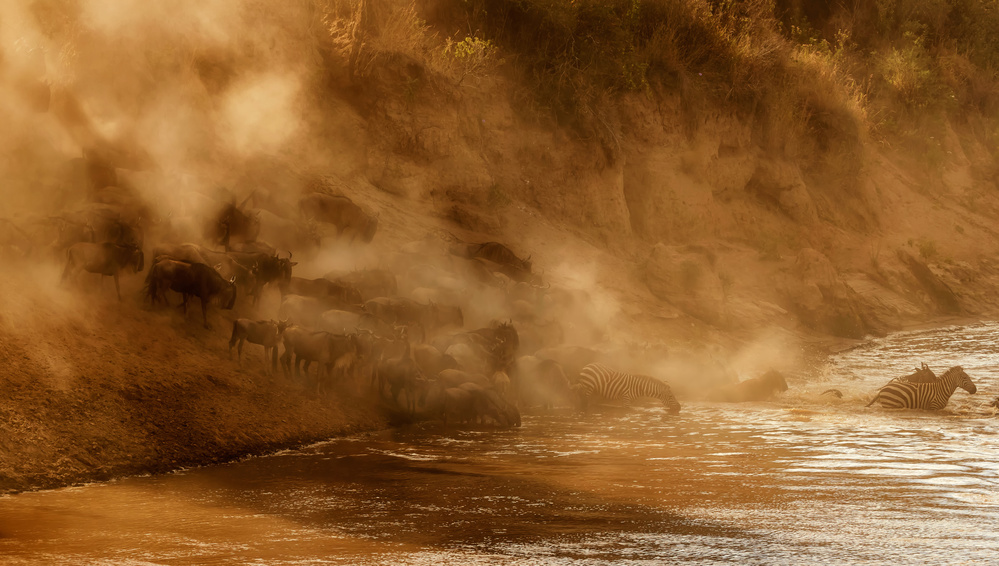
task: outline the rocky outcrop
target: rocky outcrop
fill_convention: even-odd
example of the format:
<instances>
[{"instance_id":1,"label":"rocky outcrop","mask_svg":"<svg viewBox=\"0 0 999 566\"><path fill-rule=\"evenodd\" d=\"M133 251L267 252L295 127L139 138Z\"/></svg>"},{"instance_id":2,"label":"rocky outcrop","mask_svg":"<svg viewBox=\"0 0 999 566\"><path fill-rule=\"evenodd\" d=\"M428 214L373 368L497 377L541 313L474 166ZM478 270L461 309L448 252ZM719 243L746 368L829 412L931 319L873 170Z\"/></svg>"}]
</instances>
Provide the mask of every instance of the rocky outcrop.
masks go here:
<instances>
[{"instance_id":1,"label":"rocky outcrop","mask_svg":"<svg viewBox=\"0 0 999 566\"><path fill-rule=\"evenodd\" d=\"M869 334L879 334L884 332L883 325L863 310L861 298L839 275L835 268L826 256L811 247L800 251L791 269L778 278L778 289L788 310L793 313L804 326L812 330L846 338L862 338Z\"/></svg>"},{"instance_id":2,"label":"rocky outcrop","mask_svg":"<svg viewBox=\"0 0 999 566\"><path fill-rule=\"evenodd\" d=\"M724 322L724 288L715 268L715 259L710 250L697 246L686 246L680 247L657 243L645 264L644 279L649 289L655 296L674 305L689 315L714 324Z\"/></svg>"},{"instance_id":3,"label":"rocky outcrop","mask_svg":"<svg viewBox=\"0 0 999 566\"><path fill-rule=\"evenodd\" d=\"M752 194L760 200L775 206L790 218L802 224L809 225L815 224L818 220L818 216L816 206L803 180L798 167L787 163L762 161L758 165L753 175L745 187L746 191Z\"/></svg>"}]
</instances>

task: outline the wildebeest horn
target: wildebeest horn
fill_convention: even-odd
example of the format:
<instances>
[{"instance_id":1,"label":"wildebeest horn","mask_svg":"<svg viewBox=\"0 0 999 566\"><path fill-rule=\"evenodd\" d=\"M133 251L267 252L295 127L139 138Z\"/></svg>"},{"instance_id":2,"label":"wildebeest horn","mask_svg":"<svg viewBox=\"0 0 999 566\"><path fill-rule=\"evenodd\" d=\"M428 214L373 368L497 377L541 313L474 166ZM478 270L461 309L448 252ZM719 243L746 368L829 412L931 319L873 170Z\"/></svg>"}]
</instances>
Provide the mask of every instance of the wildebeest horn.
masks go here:
<instances>
[{"instance_id":1,"label":"wildebeest horn","mask_svg":"<svg viewBox=\"0 0 999 566\"><path fill-rule=\"evenodd\" d=\"M229 283L233 285L235 284L235 279L236 279L235 275L230 278Z\"/></svg>"},{"instance_id":2,"label":"wildebeest horn","mask_svg":"<svg viewBox=\"0 0 999 566\"><path fill-rule=\"evenodd\" d=\"M219 263L215 265L214 268L216 271L220 271L222 267L222 265L223 264Z\"/></svg>"}]
</instances>

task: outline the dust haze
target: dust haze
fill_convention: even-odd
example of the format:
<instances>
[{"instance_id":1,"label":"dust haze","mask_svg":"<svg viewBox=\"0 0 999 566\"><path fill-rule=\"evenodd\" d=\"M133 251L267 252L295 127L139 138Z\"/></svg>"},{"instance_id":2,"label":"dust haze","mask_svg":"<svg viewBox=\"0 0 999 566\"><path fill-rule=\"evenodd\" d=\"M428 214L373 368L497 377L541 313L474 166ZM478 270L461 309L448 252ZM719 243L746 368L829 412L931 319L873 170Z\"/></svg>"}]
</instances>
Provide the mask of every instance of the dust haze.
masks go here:
<instances>
[{"instance_id":1,"label":"dust haze","mask_svg":"<svg viewBox=\"0 0 999 566\"><path fill-rule=\"evenodd\" d=\"M261 241L293 256L296 277L317 278L368 269L388 269L399 279L399 295L462 308L466 331L508 321L519 330L522 356L571 346L589 349L601 360L622 370L658 376L687 396L777 367L794 368L796 344L786 335L744 339L709 348L653 325L632 323L626 304L636 293L607 292L604 285L607 267L586 256L534 257L534 279L519 282L501 272L484 272L453 251L464 242L502 241L523 259L546 234L530 229L509 234L468 231L443 219L425 202L389 195L377 189L370 179L384 174L366 152L378 142L368 139L348 71L348 49L330 43L332 30L349 30L359 16L344 2L295 2L276 8L269 2L189 1L170 3L42 0L28 3L5 0L0 5L0 120L6 125L1 144L0 218L4 219L3 255L22 268L9 273L3 312L11 332L33 333L57 385L64 387L79 377L45 337L48 330L72 324L88 327L108 309L152 309L142 292L143 273L122 272L123 305L117 305L108 280L87 272L60 283L68 246L86 239L96 217L107 213L139 230L148 270L158 245L192 243L220 251L223 245L208 234L218 212L229 203L260 217ZM316 192L350 197L380 221L371 244L346 237L298 208L301 196ZM278 319L283 298L276 286L266 286L257 304L241 298L232 314L215 309L215 333L228 332L230 318ZM196 314L156 322L194 328ZM133 330L151 331L145 318Z\"/></svg>"}]
</instances>

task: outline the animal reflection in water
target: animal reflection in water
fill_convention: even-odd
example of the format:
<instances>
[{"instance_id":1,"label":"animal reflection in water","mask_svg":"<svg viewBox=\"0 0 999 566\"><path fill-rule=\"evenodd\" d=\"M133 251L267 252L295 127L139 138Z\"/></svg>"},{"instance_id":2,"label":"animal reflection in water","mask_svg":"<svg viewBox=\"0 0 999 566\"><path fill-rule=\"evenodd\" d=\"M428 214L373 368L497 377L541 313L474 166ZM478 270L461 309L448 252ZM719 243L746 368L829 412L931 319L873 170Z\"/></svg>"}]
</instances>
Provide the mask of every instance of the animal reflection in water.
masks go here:
<instances>
[{"instance_id":1,"label":"animal reflection in water","mask_svg":"<svg viewBox=\"0 0 999 566\"><path fill-rule=\"evenodd\" d=\"M954 366L937 378L925 365L911 375L894 379L880 389L873 399L868 403L868 407L878 401L884 408L902 408L939 410L945 407L954 391L959 387L971 394L976 393L977 388L961 366Z\"/></svg>"},{"instance_id":2,"label":"animal reflection in water","mask_svg":"<svg viewBox=\"0 0 999 566\"><path fill-rule=\"evenodd\" d=\"M630 374L613 370L599 363L594 363L585 366L580 374L578 382L573 388L579 397L582 408L586 410L589 398L593 396L597 396L612 400L622 399L627 406L635 399L649 397L658 399L663 402L667 412L674 415L679 414L681 406L674 396L668 384L650 376Z\"/></svg>"},{"instance_id":3,"label":"animal reflection in water","mask_svg":"<svg viewBox=\"0 0 999 566\"><path fill-rule=\"evenodd\" d=\"M775 370L770 370L761 376L715 389L708 396L708 400L722 402L741 402L764 401L779 393L787 391L788 387L785 379L781 373Z\"/></svg>"}]
</instances>

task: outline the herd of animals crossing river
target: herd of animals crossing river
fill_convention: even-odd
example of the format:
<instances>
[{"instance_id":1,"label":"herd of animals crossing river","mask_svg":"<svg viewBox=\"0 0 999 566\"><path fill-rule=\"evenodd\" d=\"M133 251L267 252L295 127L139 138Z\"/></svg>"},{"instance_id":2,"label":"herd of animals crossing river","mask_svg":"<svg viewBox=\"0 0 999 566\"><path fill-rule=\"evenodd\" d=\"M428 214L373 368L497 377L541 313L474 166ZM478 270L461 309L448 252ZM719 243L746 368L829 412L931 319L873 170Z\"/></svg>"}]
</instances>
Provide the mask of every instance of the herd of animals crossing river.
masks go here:
<instances>
[{"instance_id":1,"label":"herd of animals crossing river","mask_svg":"<svg viewBox=\"0 0 999 566\"><path fill-rule=\"evenodd\" d=\"M277 289L282 297L277 319L234 318L228 347L242 364L245 343L263 348L264 367L310 384L318 394L327 394L339 384L365 385L378 397L414 418L437 419L447 423L486 423L500 427L519 426L521 407L562 405L585 409L591 397L625 401L646 397L659 399L669 413L678 414L681 406L663 375L648 376L626 355L609 356L599 349L567 343L559 319L565 312L586 310L590 298L585 291L552 288L533 268L531 263L500 242L467 243L430 238L403 246L386 267L336 272L310 279L296 276L296 255L308 257L323 247L322 230L329 229L335 246L358 247L368 246L378 230L378 218L346 196L324 192L276 196L256 188L239 205L232 195L212 202L213 212L199 230L155 229L160 240L151 245L145 240L153 215L134 191L112 185L97 187L110 177L91 174L91 198L78 209L55 218L55 237L31 239L31 232L5 220L4 251L25 254L37 246L64 256L63 284L79 280L82 272L114 277L116 296L121 300L119 273L144 271L146 252L151 256L142 293L151 309L179 300L185 314L190 299L199 299L202 323L209 327L208 308L232 310L240 299L253 314L264 289ZM975 394L976 386L960 366L936 375L926 367L892 380L875 393L870 402L891 408L942 410L957 387ZM738 383L719 383L706 399L727 402L763 401L788 388L781 373L773 371ZM478 328L466 328L464 314L486 295L496 305L491 314L505 314ZM180 234L201 243L172 240Z\"/></svg>"}]
</instances>

